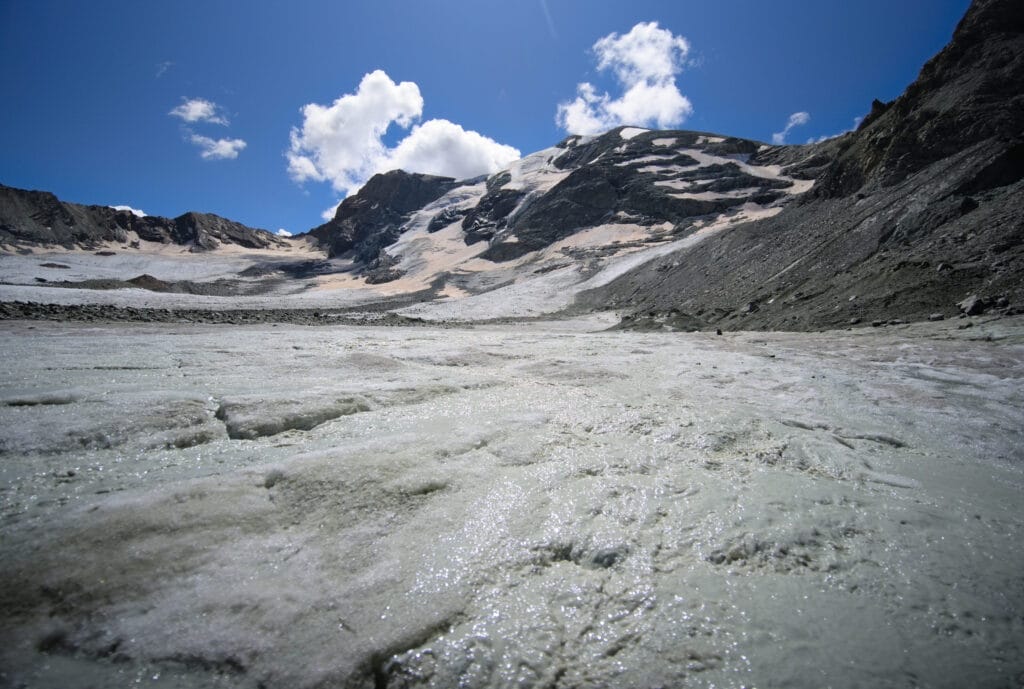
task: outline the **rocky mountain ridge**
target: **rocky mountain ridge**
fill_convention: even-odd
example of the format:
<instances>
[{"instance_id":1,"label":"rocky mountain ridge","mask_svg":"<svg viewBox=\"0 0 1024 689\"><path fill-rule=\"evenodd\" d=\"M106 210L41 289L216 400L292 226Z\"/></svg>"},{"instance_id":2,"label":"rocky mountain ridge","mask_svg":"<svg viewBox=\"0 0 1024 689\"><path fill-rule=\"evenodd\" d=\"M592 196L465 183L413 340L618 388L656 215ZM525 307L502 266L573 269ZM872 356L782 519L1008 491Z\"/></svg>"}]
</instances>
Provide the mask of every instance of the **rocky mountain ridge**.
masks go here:
<instances>
[{"instance_id":1,"label":"rocky mountain ridge","mask_svg":"<svg viewBox=\"0 0 1024 689\"><path fill-rule=\"evenodd\" d=\"M1013 0L976 0L960 23L949 45L925 65L918 79L891 104L877 101L856 131L815 144L778 146L710 133L620 127L598 136L571 136L552 147L527 156L492 176L461 180L397 171L377 175L339 205L334 218L307 233L330 259L308 275L316 289L358 289L381 300L411 294L424 303L401 309L404 315L437 320L474 320L612 309L624 314L627 327L703 329L818 329L943 318L988 309L1010 314L1024 308L1024 79L1024 23ZM36 234L66 244L73 224L59 215L90 212L104 232L148 232L159 241L191 241L201 250L214 241L257 244L248 234L231 234L231 224L156 221L98 207L80 207L39 196L31 231L0 225L0 237ZM330 271L346 273L332 283Z\"/></svg>"},{"instance_id":2,"label":"rocky mountain ridge","mask_svg":"<svg viewBox=\"0 0 1024 689\"><path fill-rule=\"evenodd\" d=\"M924 65L917 79L892 103L873 102L871 111L818 184L814 196L826 198L844 197L868 185L891 187L930 165L981 144L993 149L990 166L960 189L967 194L1012 183L1021 178L1024 136L1024 55L1021 45L1024 28L1024 15L1012 0L978 0L973 3L957 27L950 43Z\"/></svg>"},{"instance_id":3,"label":"rocky mountain ridge","mask_svg":"<svg viewBox=\"0 0 1024 689\"><path fill-rule=\"evenodd\" d=\"M815 145L777 146L707 133L619 128L597 137L571 136L556 146L527 157L484 181L443 182L419 210L407 204L385 224L385 242L371 243L356 258L369 262L371 280L395 280L432 265L432 280L500 311L499 292L511 299L536 288L577 294L575 299L547 301L547 310L619 309L631 317L625 322L645 327L813 329L951 317L963 312L962 303L1011 312L1024 306L1023 190L1024 166L1024 20L1011 0L978 0L960 22L949 45L924 66L918 79L893 103L875 102L857 131ZM447 231L449 243L429 250L461 254L463 260L442 265L426 260L425 234ZM346 200L343 206L389 206L372 179L373 195ZM339 208L339 215L360 226L346 235L377 236L378 229ZM330 242L330 224L317 229ZM573 274L550 280L549 272ZM487 310L469 310L479 318Z\"/></svg>"},{"instance_id":4,"label":"rocky mountain ridge","mask_svg":"<svg viewBox=\"0 0 1024 689\"><path fill-rule=\"evenodd\" d=\"M394 172L372 178L363 189L340 205L335 219L312 232L335 255L352 259L369 284L387 283L391 290L431 289L437 299L412 310L423 317L469 319L543 315L570 307L573 295L589 286L603 284L630 267L672 249L700 241L735 224L775 214L810 189L815 155L830 148L827 142L787 156L785 149L742 139L688 131L653 131L632 127L619 127L599 136L572 136L553 147L528 155L493 176L460 181ZM413 189L431 200L419 208L412 200ZM469 311L452 313L454 300Z\"/></svg>"},{"instance_id":5,"label":"rocky mountain ridge","mask_svg":"<svg viewBox=\"0 0 1024 689\"><path fill-rule=\"evenodd\" d=\"M442 198L448 190L477 186L482 192L474 205L439 203L428 229L433 233L459 221L466 246L485 241L489 244L480 257L500 264L545 248L580 231L620 219L648 227L662 223L684 224L695 218L713 216L750 202L766 207L795 191L795 182L813 179L805 166L794 179L778 177L778 170L750 170L778 157L779 148L749 140L691 131L654 131L632 127L619 127L599 136L570 136L552 148L535 153L490 177L459 181L397 170L373 176L361 190L341 203L333 220L309 231L333 257L354 249L357 259L366 262L377 258L379 250L394 243L407 227L413 213ZM822 145L802 151L798 159L805 164ZM800 185L799 194L810 185Z\"/></svg>"},{"instance_id":6,"label":"rocky mountain ridge","mask_svg":"<svg viewBox=\"0 0 1024 689\"><path fill-rule=\"evenodd\" d=\"M0 184L0 244L11 246L61 246L67 248L96 249L109 242L125 244L139 240L143 241L186 246L197 252L211 250L224 243L255 249L262 249L286 245L284 241L266 230L252 228L213 214L189 212L172 219L158 216L138 216L127 210L119 210L108 206L84 205L62 201L50 192L17 189Z\"/></svg>"}]
</instances>

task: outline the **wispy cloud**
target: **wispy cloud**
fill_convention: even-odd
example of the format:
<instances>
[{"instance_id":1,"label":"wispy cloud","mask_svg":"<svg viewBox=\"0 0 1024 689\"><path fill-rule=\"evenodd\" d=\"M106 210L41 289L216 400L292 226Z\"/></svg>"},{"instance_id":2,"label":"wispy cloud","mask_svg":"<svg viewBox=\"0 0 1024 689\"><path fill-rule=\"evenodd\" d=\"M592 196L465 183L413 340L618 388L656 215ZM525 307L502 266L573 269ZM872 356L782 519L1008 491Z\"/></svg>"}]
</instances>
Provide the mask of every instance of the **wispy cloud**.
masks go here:
<instances>
[{"instance_id":1,"label":"wispy cloud","mask_svg":"<svg viewBox=\"0 0 1024 689\"><path fill-rule=\"evenodd\" d=\"M192 133L189 138L190 141L201 149L201 158L208 160L215 160L236 159L241 151L248 145L243 139L216 139Z\"/></svg>"},{"instance_id":2,"label":"wispy cloud","mask_svg":"<svg viewBox=\"0 0 1024 689\"><path fill-rule=\"evenodd\" d=\"M303 120L301 127L292 127L287 157L289 174L297 183L309 180L330 182L336 191L347 194L355 191L373 174L399 168L407 171L464 178L495 172L521 156L518 150L444 119L435 119L414 125L422 114L424 102L418 86L412 82L396 83L381 69L364 76L355 92L342 95L330 105L308 104L302 108ZM383 141L384 134L393 123L410 130L408 135L391 149Z\"/></svg>"},{"instance_id":3,"label":"wispy cloud","mask_svg":"<svg viewBox=\"0 0 1024 689\"><path fill-rule=\"evenodd\" d=\"M175 63L171 61L164 61L156 64L156 69L155 78L160 79Z\"/></svg>"},{"instance_id":4,"label":"wispy cloud","mask_svg":"<svg viewBox=\"0 0 1024 689\"><path fill-rule=\"evenodd\" d=\"M171 110L168 114L173 117L177 117L188 123L202 122L227 126L229 122L221 107L215 103L201 98L189 99L183 97L183 103Z\"/></svg>"},{"instance_id":5,"label":"wispy cloud","mask_svg":"<svg viewBox=\"0 0 1024 689\"><path fill-rule=\"evenodd\" d=\"M855 130L859 127L864 118L862 115L855 118L851 127L830 135L825 135L817 137L808 138L807 143L819 143L845 134Z\"/></svg>"},{"instance_id":6,"label":"wispy cloud","mask_svg":"<svg viewBox=\"0 0 1024 689\"><path fill-rule=\"evenodd\" d=\"M539 0L539 3L546 22L549 33L552 39L556 40L558 39L558 35L548 4L547 0Z\"/></svg>"},{"instance_id":7,"label":"wispy cloud","mask_svg":"<svg viewBox=\"0 0 1024 689\"><path fill-rule=\"evenodd\" d=\"M782 131L778 132L772 134L772 140L773 144L780 145L784 144L787 137L793 128L804 125L810 121L810 114L801 110L790 115L785 126Z\"/></svg>"},{"instance_id":8,"label":"wispy cloud","mask_svg":"<svg viewBox=\"0 0 1024 689\"><path fill-rule=\"evenodd\" d=\"M665 128L681 124L693 111L693 105L677 88L676 77L683 69L691 46L686 39L660 27L656 22L636 24L626 35L612 33L598 40L593 46L599 71L611 71L624 91L617 99L606 92L602 93L590 82L577 84L577 96L573 101L559 103L555 121L566 131L578 134L594 134L624 124Z\"/></svg>"},{"instance_id":9,"label":"wispy cloud","mask_svg":"<svg viewBox=\"0 0 1024 689\"><path fill-rule=\"evenodd\" d=\"M214 138L197 133L190 127L183 127L183 134L186 140L200 148L200 156L205 160L225 160L236 159L241 151L246 148L247 142L239 138ZM176 117L189 124L207 124L228 126L229 122L220 105L202 98L183 98L183 102L168 113L171 117Z\"/></svg>"}]
</instances>

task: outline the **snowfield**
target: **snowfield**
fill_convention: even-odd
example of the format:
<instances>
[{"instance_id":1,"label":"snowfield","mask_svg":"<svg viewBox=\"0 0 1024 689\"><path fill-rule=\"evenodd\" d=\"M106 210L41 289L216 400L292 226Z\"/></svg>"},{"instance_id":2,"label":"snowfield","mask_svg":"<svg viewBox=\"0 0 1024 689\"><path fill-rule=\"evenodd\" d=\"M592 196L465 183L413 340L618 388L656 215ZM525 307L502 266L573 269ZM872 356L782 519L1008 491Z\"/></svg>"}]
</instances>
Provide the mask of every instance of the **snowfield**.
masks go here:
<instances>
[{"instance_id":1,"label":"snowfield","mask_svg":"<svg viewBox=\"0 0 1024 689\"><path fill-rule=\"evenodd\" d=\"M993 687L1018 685L1024 672L1024 319L1003 319L960 330L958 321L814 334L686 334L601 331L615 318L586 319L458 328L142 325L5 322L0 339L7 363L0 378L0 685L34 687Z\"/></svg>"}]
</instances>

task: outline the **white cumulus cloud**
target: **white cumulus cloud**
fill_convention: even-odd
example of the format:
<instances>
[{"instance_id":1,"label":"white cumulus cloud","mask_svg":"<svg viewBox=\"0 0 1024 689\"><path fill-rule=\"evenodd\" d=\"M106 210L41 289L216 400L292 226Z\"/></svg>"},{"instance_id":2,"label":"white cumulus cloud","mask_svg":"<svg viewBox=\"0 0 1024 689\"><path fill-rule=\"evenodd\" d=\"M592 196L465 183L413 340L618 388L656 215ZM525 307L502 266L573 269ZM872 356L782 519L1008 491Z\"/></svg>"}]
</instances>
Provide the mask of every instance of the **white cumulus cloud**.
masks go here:
<instances>
[{"instance_id":1,"label":"white cumulus cloud","mask_svg":"<svg viewBox=\"0 0 1024 689\"><path fill-rule=\"evenodd\" d=\"M203 122L227 126L229 123L220 106L208 100L198 98L194 99L184 99L182 104L171 110L168 114L181 119L188 123Z\"/></svg>"},{"instance_id":2,"label":"white cumulus cloud","mask_svg":"<svg viewBox=\"0 0 1024 689\"><path fill-rule=\"evenodd\" d=\"M653 126L665 128L681 124L693 111L692 103L679 91L675 78L681 72L690 49L688 41L653 22L636 24L626 35L613 33L598 40L593 46L599 70L612 72L624 92L616 99L606 92L602 93L590 82L577 84L577 95L574 101L559 103L556 115L558 125L572 134L596 134L620 125Z\"/></svg>"},{"instance_id":3,"label":"white cumulus cloud","mask_svg":"<svg viewBox=\"0 0 1024 689\"><path fill-rule=\"evenodd\" d=\"M447 120L435 119L413 126L422 115L424 102L418 86L412 82L396 83L381 69L364 76L355 92L343 95L329 105L309 104L302 108L303 124L291 130L287 157L289 174L297 183L309 180L330 182L335 190L344 193L353 193L373 174L399 168L414 172L443 175L460 178L495 172L521 156L519 151ZM411 132L393 148L388 148L382 139L392 123Z\"/></svg>"},{"instance_id":4,"label":"white cumulus cloud","mask_svg":"<svg viewBox=\"0 0 1024 689\"><path fill-rule=\"evenodd\" d=\"M190 134L190 141L202 149L200 154L203 159L212 160L234 159L238 157L239 152L245 148L247 144L243 139L216 139L196 134Z\"/></svg>"},{"instance_id":5,"label":"white cumulus cloud","mask_svg":"<svg viewBox=\"0 0 1024 689\"><path fill-rule=\"evenodd\" d=\"M286 237L284 238L292 237L293 233L283 228L279 228L276 233L277 236Z\"/></svg>"},{"instance_id":6,"label":"white cumulus cloud","mask_svg":"<svg viewBox=\"0 0 1024 689\"><path fill-rule=\"evenodd\" d=\"M793 128L807 124L810 120L810 114L801 110L790 115L785 126L782 131L778 132L772 134L772 140L773 144L780 145L785 143L786 138Z\"/></svg>"},{"instance_id":7,"label":"white cumulus cloud","mask_svg":"<svg viewBox=\"0 0 1024 689\"><path fill-rule=\"evenodd\" d=\"M522 156L517 149L497 142L474 131L468 131L459 125L444 119L433 119L416 126L411 131L397 146L387 152L386 161L382 167L393 169L397 168L409 171L454 177L460 179L498 171Z\"/></svg>"},{"instance_id":8,"label":"white cumulus cloud","mask_svg":"<svg viewBox=\"0 0 1024 689\"><path fill-rule=\"evenodd\" d=\"M145 217L148 215L144 211L137 209L127 205L115 205L110 207L119 211L127 211L138 217Z\"/></svg>"}]
</instances>

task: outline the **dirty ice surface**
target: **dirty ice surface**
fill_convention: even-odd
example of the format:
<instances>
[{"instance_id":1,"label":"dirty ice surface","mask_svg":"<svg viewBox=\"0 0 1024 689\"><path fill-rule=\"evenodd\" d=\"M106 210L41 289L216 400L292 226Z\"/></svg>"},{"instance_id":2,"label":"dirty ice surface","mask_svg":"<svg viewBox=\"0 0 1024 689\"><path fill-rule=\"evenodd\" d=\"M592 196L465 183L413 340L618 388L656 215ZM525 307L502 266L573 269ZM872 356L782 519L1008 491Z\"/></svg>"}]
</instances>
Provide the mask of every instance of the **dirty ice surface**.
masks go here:
<instances>
[{"instance_id":1,"label":"dirty ice surface","mask_svg":"<svg viewBox=\"0 0 1024 689\"><path fill-rule=\"evenodd\" d=\"M0 685L36 687L1018 687L1024 672L1024 320L1006 320L957 331L956 322L814 334L699 334L592 332L605 324L595 319L456 329L5 323L0 339L7 363L0 375Z\"/></svg>"}]
</instances>

